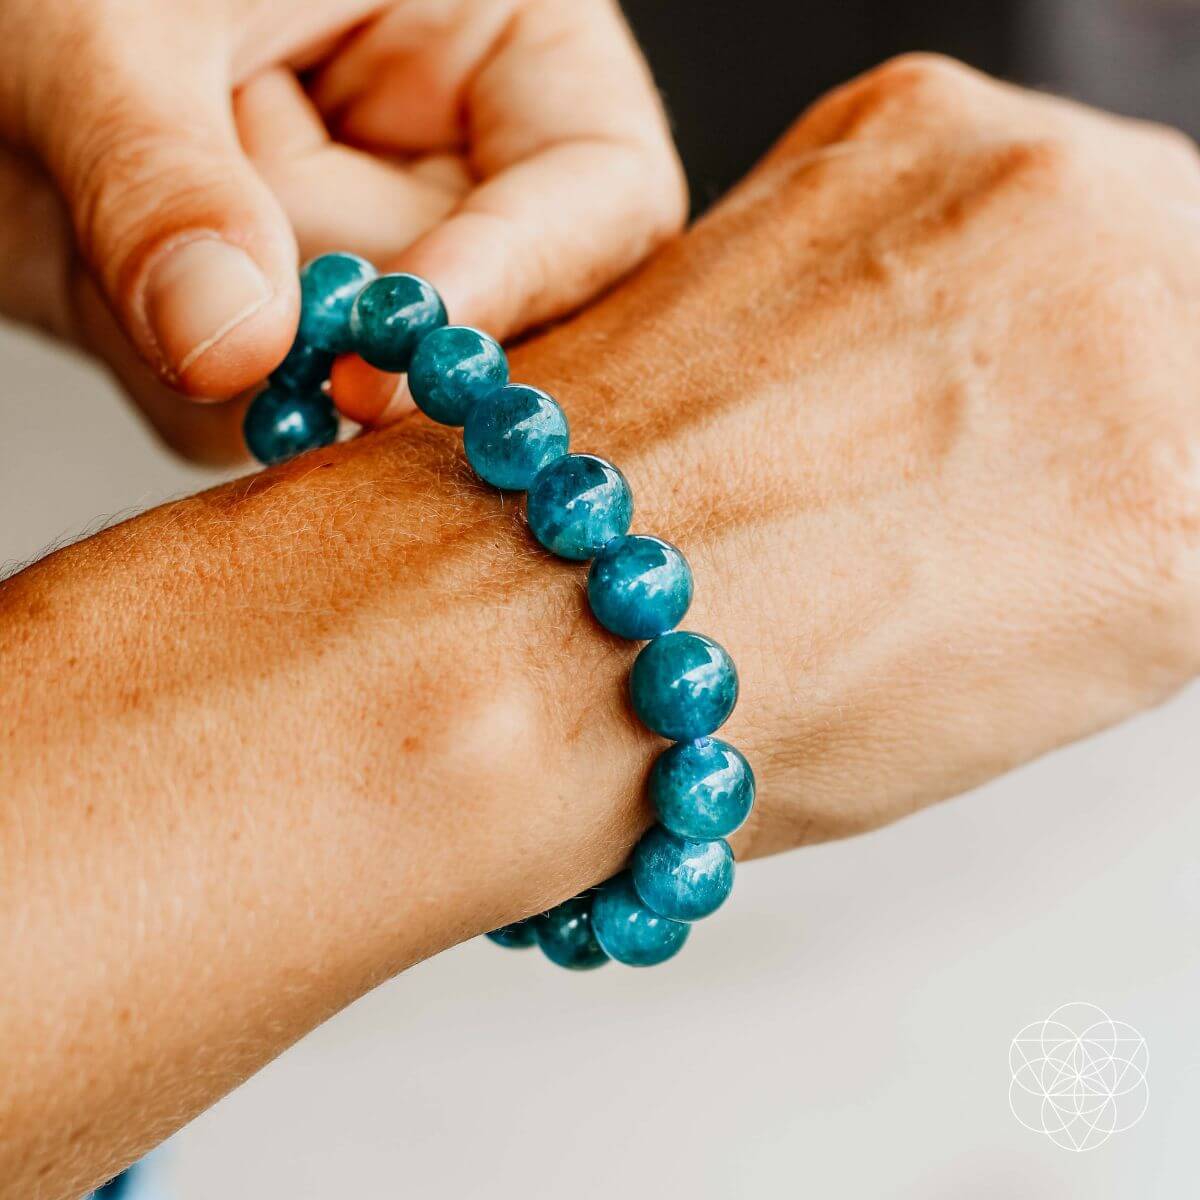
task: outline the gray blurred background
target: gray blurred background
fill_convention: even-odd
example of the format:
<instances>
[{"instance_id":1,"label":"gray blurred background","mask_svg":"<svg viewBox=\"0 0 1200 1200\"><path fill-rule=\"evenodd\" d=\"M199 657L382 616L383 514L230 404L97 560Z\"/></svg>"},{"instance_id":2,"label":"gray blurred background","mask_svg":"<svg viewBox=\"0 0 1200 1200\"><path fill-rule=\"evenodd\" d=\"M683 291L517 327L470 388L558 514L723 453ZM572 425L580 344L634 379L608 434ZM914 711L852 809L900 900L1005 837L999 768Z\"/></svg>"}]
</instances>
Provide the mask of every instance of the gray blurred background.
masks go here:
<instances>
[{"instance_id":1,"label":"gray blurred background","mask_svg":"<svg viewBox=\"0 0 1200 1200\"><path fill-rule=\"evenodd\" d=\"M581 978L553 969L536 955L470 943L406 973L335 1018L179 1134L156 1160L164 1185L181 1200L380 1199L411 1195L502 1198L721 1197L1107 1198L1195 1196L1200 1153L1200 1056L1197 945L1200 929L1199 691L1156 712L1039 762L979 791L870 836L745 867L733 899L670 967L640 973L613 966ZM666 93L700 204L722 191L818 90L901 48L942 48L1005 74L1196 130L1200 113L1200 9L1185 0L1045 0L1023 5L738 0L736 7L650 0L628 4ZM11 565L112 519L217 480L168 458L95 370L20 332L0 330L0 560ZM1019 1126L1009 1108L1009 1040L1024 1026L1069 1001L1088 1001L1136 1027L1148 1039L1150 1106L1143 1121L1090 1153L1074 1154Z\"/></svg>"}]
</instances>

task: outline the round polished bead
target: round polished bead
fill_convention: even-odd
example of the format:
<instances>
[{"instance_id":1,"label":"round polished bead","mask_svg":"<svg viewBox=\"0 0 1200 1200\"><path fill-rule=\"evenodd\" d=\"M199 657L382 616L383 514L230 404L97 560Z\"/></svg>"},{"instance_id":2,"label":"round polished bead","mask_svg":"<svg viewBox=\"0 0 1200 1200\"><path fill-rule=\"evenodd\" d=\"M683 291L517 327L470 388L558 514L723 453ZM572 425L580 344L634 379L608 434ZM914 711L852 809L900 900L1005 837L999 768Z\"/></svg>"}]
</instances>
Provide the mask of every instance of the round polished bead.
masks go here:
<instances>
[{"instance_id":1,"label":"round polished bead","mask_svg":"<svg viewBox=\"0 0 1200 1200\"><path fill-rule=\"evenodd\" d=\"M546 549L563 558L578 560L590 558L610 541L626 532L632 519L633 505L631 490L623 474L611 464L595 456L583 454L570 454L558 458L540 471L530 487L527 505L527 521L534 536Z\"/></svg>"},{"instance_id":2,"label":"round polished bead","mask_svg":"<svg viewBox=\"0 0 1200 1200\"><path fill-rule=\"evenodd\" d=\"M317 348L297 336L284 359L269 376L270 384L294 391L315 390L329 378L335 356L331 353Z\"/></svg>"},{"instance_id":3,"label":"round polished bead","mask_svg":"<svg viewBox=\"0 0 1200 1200\"><path fill-rule=\"evenodd\" d=\"M732 889L734 876L734 858L728 843L721 839L699 840L681 838L657 825L649 830L635 848L631 863L631 873L636 890L643 903L655 913L676 921L694 921L712 913L723 903Z\"/></svg>"},{"instance_id":4,"label":"round polished bead","mask_svg":"<svg viewBox=\"0 0 1200 1200\"><path fill-rule=\"evenodd\" d=\"M445 326L426 335L417 346L408 369L408 384L415 403L431 419L446 425L461 426L477 400L508 383L508 364L504 351L494 339L475 329L464 326Z\"/></svg>"},{"instance_id":5,"label":"round polished bead","mask_svg":"<svg viewBox=\"0 0 1200 1200\"><path fill-rule=\"evenodd\" d=\"M727 720L736 703L738 688L736 668L727 652L716 642L700 634L673 630L656 637L643 648L635 660L630 677L630 695L635 712L649 729L673 740L691 740L711 734Z\"/></svg>"},{"instance_id":6,"label":"round polished bead","mask_svg":"<svg viewBox=\"0 0 1200 1200\"><path fill-rule=\"evenodd\" d=\"M633 640L649 639L671 629L680 621L690 605L693 589L693 576L686 559L675 546L658 538L642 535L616 537L602 548L591 565L588 578L588 597L593 614L604 627L616 635Z\"/></svg>"},{"instance_id":7,"label":"round polished bead","mask_svg":"<svg viewBox=\"0 0 1200 1200\"><path fill-rule=\"evenodd\" d=\"M738 749L716 738L703 738L692 742L680 742L668 748L657 759L649 775L648 794L663 826L680 837L695 839L726 838L743 824L753 805L755 794L755 779L749 763Z\"/></svg>"},{"instance_id":8,"label":"round polished bead","mask_svg":"<svg viewBox=\"0 0 1200 1200\"><path fill-rule=\"evenodd\" d=\"M379 276L364 287L355 299L350 315L350 333L352 348L368 363L382 370L396 372L407 370L414 352L423 337L446 324L446 313L439 295L427 281L411 274L394 273Z\"/></svg>"},{"instance_id":9,"label":"round polished bead","mask_svg":"<svg viewBox=\"0 0 1200 1200\"><path fill-rule=\"evenodd\" d=\"M602 966L609 958L595 938L591 923L592 895L585 895L564 902L545 914L534 919L538 943L545 955L558 965L572 970L587 970Z\"/></svg>"},{"instance_id":10,"label":"round polished bead","mask_svg":"<svg viewBox=\"0 0 1200 1200\"><path fill-rule=\"evenodd\" d=\"M604 951L613 959L626 965L640 967L655 965L672 957L682 948L690 931L688 925L658 915L647 908L638 896L628 872L624 872L602 885L593 901L592 925L597 940Z\"/></svg>"},{"instance_id":11,"label":"round polished bead","mask_svg":"<svg viewBox=\"0 0 1200 1200\"><path fill-rule=\"evenodd\" d=\"M567 421L562 409L550 396L535 388L520 384L504 386L480 399L467 416L464 431L464 447L470 465L484 481L504 490L526 490L544 466L566 453L569 435Z\"/></svg>"},{"instance_id":12,"label":"round polished bead","mask_svg":"<svg viewBox=\"0 0 1200 1200\"><path fill-rule=\"evenodd\" d=\"M530 919L499 927L487 933L487 937L496 944L508 948L527 948L536 944L537 936L534 921Z\"/></svg>"},{"instance_id":13,"label":"round polished bead","mask_svg":"<svg viewBox=\"0 0 1200 1200\"><path fill-rule=\"evenodd\" d=\"M308 262L300 271L301 306L300 310L299 337L314 348L331 353L342 353L351 347L349 323L352 306L361 289L376 276L375 268L367 261L353 254L338 252L321 255Z\"/></svg>"},{"instance_id":14,"label":"round polished bead","mask_svg":"<svg viewBox=\"0 0 1200 1200\"><path fill-rule=\"evenodd\" d=\"M246 443L252 455L266 465L276 464L309 450L335 442L338 432L338 417L330 399L318 390L296 392L272 386L259 393L249 405L244 419L243 428Z\"/></svg>"}]
</instances>

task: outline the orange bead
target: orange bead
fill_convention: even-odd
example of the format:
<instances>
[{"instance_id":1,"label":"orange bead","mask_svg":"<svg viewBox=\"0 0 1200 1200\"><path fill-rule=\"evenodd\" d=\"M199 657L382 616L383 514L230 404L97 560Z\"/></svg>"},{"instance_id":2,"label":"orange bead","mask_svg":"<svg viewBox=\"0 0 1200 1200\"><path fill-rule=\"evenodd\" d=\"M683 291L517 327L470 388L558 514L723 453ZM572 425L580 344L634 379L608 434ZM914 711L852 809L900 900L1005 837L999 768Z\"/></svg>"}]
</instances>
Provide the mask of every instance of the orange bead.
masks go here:
<instances>
[{"instance_id":1,"label":"orange bead","mask_svg":"<svg viewBox=\"0 0 1200 1200\"><path fill-rule=\"evenodd\" d=\"M330 377L331 395L339 411L350 420L368 426L376 423L403 389L403 376L382 371L370 365L356 354L338 356L333 365Z\"/></svg>"}]
</instances>

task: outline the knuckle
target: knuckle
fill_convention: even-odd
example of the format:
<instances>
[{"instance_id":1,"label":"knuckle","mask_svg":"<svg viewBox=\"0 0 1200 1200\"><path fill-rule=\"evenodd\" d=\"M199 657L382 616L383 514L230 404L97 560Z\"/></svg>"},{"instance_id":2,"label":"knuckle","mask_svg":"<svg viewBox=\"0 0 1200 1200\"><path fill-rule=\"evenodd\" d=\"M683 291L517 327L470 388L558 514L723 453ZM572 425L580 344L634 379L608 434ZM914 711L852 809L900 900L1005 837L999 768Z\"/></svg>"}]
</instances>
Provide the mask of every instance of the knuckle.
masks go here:
<instances>
[{"instance_id":1,"label":"knuckle","mask_svg":"<svg viewBox=\"0 0 1200 1200\"><path fill-rule=\"evenodd\" d=\"M968 119L973 95L992 86L986 76L948 57L927 53L910 53L889 60L819 99L798 124L802 140L814 139L822 144L892 132L894 127L902 123L901 135L909 137L915 126L931 122L943 125L959 124Z\"/></svg>"},{"instance_id":2,"label":"knuckle","mask_svg":"<svg viewBox=\"0 0 1200 1200\"><path fill-rule=\"evenodd\" d=\"M956 107L964 95L979 88L985 78L977 72L949 57L925 53L910 53L890 59L859 78L852 86L852 95L866 111L905 111L934 109L949 116L954 115Z\"/></svg>"},{"instance_id":3,"label":"knuckle","mask_svg":"<svg viewBox=\"0 0 1200 1200\"><path fill-rule=\"evenodd\" d=\"M876 90L882 96L918 97L924 99L943 99L977 87L984 78L979 72L948 56L924 52L910 52L889 59L862 77L860 83Z\"/></svg>"},{"instance_id":4,"label":"knuckle","mask_svg":"<svg viewBox=\"0 0 1200 1200\"><path fill-rule=\"evenodd\" d=\"M157 240L158 232L182 224L197 226L218 206L213 197L226 193L228 176L215 165L207 170L194 142L117 110L93 122L87 133L80 137L69 161L73 223L81 252L115 288L121 286L127 274L138 270L141 249L150 250L147 240Z\"/></svg>"},{"instance_id":5,"label":"knuckle","mask_svg":"<svg viewBox=\"0 0 1200 1200\"><path fill-rule=\"evenodd\" d=\"M1146 128L1145 133L1161 150L1164 156L1171 161L1178 164L1195 173L1200 173L1200 152L1194 139L1181 130L1171 126L1150 123Z\"/></svg>"}]
</instances>

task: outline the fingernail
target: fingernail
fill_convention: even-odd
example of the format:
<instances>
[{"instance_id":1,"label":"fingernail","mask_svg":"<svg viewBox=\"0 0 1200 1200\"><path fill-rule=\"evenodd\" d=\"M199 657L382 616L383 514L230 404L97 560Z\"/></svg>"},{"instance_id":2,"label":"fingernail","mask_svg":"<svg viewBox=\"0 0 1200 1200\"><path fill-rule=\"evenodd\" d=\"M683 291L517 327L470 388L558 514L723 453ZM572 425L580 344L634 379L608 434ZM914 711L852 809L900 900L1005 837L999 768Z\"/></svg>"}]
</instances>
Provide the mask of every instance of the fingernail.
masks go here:
<instances>
[{"instance_id":1,"label":"fingernail","mask_svg":"<svg viewBox=\"0 0 1200 1200\"><path fill-rule=\"evenodd\" d=\"M169 250L152 266L144 289L144 315L162 362L175 376L182 375L191 364L269 302L274 291L260 268L245 251L214 236L197 238Z\"/></svg>"}]
</instances>

